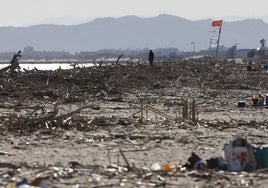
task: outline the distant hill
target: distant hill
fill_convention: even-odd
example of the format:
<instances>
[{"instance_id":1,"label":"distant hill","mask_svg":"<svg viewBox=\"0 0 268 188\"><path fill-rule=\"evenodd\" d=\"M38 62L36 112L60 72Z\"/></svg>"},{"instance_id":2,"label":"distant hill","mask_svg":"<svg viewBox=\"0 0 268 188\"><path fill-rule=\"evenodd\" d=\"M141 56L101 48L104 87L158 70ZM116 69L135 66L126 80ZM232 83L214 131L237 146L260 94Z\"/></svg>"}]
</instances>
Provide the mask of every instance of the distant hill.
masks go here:
<instances>
[{"instance_id":1,"label":"distant hill","mask_svg":"<svg viewBox=\"0 0 268 188\"><path fill-rule=\"evenodd\" d=\"M154 48L175 47L182 51L188 51L192 50L191 42L196 41L196 50L208 49L211 38L216 38L216 34L209 32L212 29L211 24L212 20L206 20L192 21L179 17L166 14L151 18L141 18L134 16L128 16L117 18L99 18L87 23L76 25L54 25L46 24L27 27L0 27L0 51L16 51L30 45L39 50L51 50L76 52L85 51L94 51L100 49L121 49ZM220 44L229 47L237 43L239 48L255 48L260 45L259 40L268 38L268 25L261 20L251 19L247 19L242 21L228 22L224 22L223 25Z\"/></svg>"}]
</instances>

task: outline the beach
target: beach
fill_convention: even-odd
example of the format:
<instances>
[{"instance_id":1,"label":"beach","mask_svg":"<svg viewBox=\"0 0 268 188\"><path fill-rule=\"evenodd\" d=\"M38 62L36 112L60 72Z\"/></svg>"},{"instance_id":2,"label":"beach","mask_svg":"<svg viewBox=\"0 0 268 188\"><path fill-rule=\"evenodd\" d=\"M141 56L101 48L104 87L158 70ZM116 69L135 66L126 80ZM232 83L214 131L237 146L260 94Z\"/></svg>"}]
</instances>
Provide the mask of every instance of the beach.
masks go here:
<instances>
[{"instance_id":1,"label":"beach","mask_svg":"<svg viewBox=\"0 0 268 188\"><path fill-rule=\"evenodd\" d=\"M214 157L223 156L223 146L233 138L238 135L247 139L250 144L258 146L267 145L267 123L268 110L267 106L252 107L252 95L268 94L268 74L265 70L261 71L247 71L245 64L237 64L233 62L196 62L162 61L151 66L147 63L134 63L102 66L80 67L66 70L60 69L51 71L45 70L30 70L14 73L5 72L0 77L1 82L0 92L1 102L0 141L1 145L0 166L0 186L5 187L16 183L25 178L30 182L40 178L50 187L265 187L268 182L267 170L256 170L249 172L231 172L214 169L196 170L183 168L193 151L204 160ZM183 100L195 105L184 115ZM162 167L167 163L173 168L167 171ZM239 100L245 102L245 107L238 107Z\"/></svg>"}]
</instances>

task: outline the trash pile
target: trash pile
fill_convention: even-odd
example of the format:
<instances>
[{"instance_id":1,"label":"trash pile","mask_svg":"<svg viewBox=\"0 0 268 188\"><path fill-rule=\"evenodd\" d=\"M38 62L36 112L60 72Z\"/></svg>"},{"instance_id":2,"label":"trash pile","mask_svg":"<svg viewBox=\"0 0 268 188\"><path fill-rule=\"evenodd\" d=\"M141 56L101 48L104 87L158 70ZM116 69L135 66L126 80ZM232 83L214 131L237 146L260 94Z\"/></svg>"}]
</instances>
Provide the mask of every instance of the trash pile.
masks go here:
<instances>
[{"instance_id":1,"label":"trash pile","mask_svg":"<svg viewBox=\"0 0 268 188\"><path fill-rule=\"evenodd\" d=\"M268 147L255 147L248 143L246 139L241 137L237 137L232 140L227 144L224 145L224 157L211 158L204 161L198 155L193 152L191 156L188 159L188 161L183 167L190 169L200 170L209 169L226 170L232 172L239 172L243 171L250 172L250 171L264 168L268 168Z\"/></svg>"},{"instance_id":2,"label":"trash pile","mask_svg":"<svg viewBox=\"0 0 268 188\"><path fill-rule=\"evenodd\" d=\"M247 104L245 100L238 101L238 106L239 108L248 107L268 107L268 94L264 95L260 93L258 94L252 94L251 98L251 102Z\"/></svg>"},{"instance_id":3,"label":"trash pile","mask_svg":"<svg viewBox=\"0 0 268 188\"><path fill-rule=\"evenodd\" d=\"M263 94L259 94L257 98L257 96L258 95L254 94L252 96L253 107L256 107L265 106L263 105L268 106L268 95L267 93L265 97Z\"/></svg>"}]
</instances>

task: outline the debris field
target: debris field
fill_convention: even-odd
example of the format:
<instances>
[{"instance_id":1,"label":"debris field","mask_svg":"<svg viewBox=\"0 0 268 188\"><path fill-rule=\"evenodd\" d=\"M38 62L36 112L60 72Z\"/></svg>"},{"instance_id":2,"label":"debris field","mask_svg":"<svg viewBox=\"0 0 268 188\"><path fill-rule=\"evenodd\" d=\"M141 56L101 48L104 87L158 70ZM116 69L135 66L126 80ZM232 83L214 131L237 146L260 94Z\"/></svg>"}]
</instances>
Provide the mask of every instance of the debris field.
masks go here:
<instances>
[{"instance_id":1,"label":"debris field","mask_svg":"<svg viewBox=\"0 0 268 188\"><path fill-rule=\"evenodd\" d=\"M268 144L268 107L252 107L251 95L260 93L268 95L268 71L247 71L246 65L229 62L198 62L162 61L151 66L147 63L136 63L96 66L84 68L78 67L68 70L59 69L54 71L28 70L21 72L2 72L0 76L0 147L0 188L15 184L26 178L33 186L39 181L45 181L48 187L264 187L268 182L268 171L264 169L250 172L229 172L215 169L199 170L190 170L182 168L193 151L204 159L221 156L223 152L223 145L235 136L240 135L244 137L252 144L259 146ZM246 101L246 106L242 108L237 107L238 101Z\"/></svg>"}]
</instances>

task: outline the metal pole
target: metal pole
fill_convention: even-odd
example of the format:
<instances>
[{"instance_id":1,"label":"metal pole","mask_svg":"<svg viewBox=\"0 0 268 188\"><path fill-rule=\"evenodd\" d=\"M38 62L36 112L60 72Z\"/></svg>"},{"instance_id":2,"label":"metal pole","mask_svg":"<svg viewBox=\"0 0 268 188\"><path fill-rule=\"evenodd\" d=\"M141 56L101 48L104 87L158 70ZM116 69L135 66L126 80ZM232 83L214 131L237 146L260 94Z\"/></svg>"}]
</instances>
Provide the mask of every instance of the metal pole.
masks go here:
<instances>
[{"instance_id":1,"label":"metal pole","mask_svg":"<svg viewBox=\"0 0 268 188\"><path fill-rule=\"evenodd\" d=\"M211 37L209 47L209 52L211 52L212 39Z\"/></svg>"},{"instance_id":2,"label":"metal pole","mask_svg":"<svg viewBox=\"0 0 268 188\"><path fill-rule=\"evenodd\" d=\"M220 39L221 30L222 26L221 26L219 30L218 38L217 43L216 56L216 61L218 58L218 52Z\"/></svg>"},{"instance_id":3,"label":"metal pole","mask_svg":"<svg viewBox=\"0 0 268 188\"><path fill-rule=\"evenodd\" d=\"M195 46L196 42L194 41L189 44L193 45L192 50L192 56L194 57L192 57L194 60L195 52Z\"/></svg>"}]
</instances>

